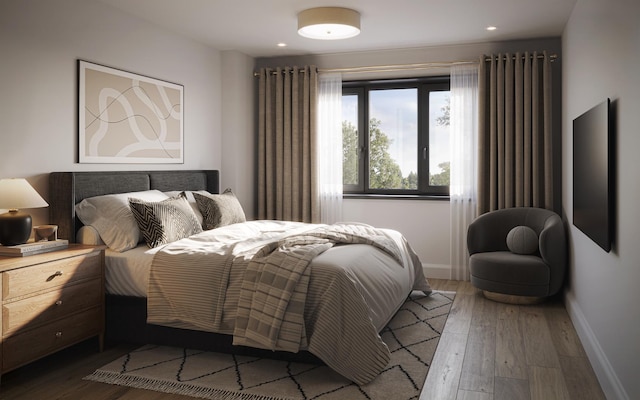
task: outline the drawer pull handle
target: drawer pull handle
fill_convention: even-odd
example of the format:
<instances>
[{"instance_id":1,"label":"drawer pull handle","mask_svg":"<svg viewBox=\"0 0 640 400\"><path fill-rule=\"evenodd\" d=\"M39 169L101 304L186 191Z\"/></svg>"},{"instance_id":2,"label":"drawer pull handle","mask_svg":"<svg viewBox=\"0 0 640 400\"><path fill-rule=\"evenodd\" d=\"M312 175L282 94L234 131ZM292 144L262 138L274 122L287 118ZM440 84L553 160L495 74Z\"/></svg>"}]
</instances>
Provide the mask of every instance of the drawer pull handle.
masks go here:
<instances>
[{"instance_id":1,"label":"drawer pull handle","mask_svg":"<svg viewBox=\"0 0 640 400\"><path fill-rule=\"evenodd\" d=\"M62 337L62 333L63 332L59 331L55 333L55 336L58 338Z\"/></svg>"},{"instance_id":2,"label":"drawer pull handle","mask_svg":"<svg viewBox=\"0 0 640 400\"><path fill-rule=\"evenodd\" d=\"M59 306L63 304L63 301L61 300L59 300L55 302L55 305Z\"/></svg>"},{"instance_id":3,"label":"drawer pull handle","mask_svg":"<svg viewBox=\"0 0 640 400\"><path fill-rule=\"evenodd\" d=\"M63 275L62 271L56 271L54 274L47 278L47 282L51 281L55 278Z\"/></svg>"}]
</instances>

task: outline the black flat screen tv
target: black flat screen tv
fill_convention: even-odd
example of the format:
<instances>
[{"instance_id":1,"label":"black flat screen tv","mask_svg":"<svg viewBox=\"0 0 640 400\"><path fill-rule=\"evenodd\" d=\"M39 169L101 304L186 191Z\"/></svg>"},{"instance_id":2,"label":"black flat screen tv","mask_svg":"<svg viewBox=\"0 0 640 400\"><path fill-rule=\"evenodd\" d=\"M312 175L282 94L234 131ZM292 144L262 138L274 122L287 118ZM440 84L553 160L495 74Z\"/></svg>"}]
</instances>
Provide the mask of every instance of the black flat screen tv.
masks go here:
<instances>
[{"instance_id":1,"label":"black flat screen tv","mask_svg":"<svg viewBox=\"0 0 640 400\"><path fill-rule=\"evenodd\" d=\"M573 223L576 227L607 252L611 251L613 212L613 191L612 136L610 104L611 100L607 99L573 120Z\"/></svg>"}]
</instances>

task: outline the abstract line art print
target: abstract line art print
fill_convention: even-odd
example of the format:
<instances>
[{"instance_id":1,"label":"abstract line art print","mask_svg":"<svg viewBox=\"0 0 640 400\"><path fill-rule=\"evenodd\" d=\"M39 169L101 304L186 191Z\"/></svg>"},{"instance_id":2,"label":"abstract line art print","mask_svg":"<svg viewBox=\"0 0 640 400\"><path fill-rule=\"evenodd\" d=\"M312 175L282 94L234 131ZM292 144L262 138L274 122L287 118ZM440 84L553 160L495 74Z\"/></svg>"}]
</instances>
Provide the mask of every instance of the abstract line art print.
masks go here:
<instances>
[{"instance_id":1,"label":"abstract line art print","mask_svg":"<svg viewBox=\"0 0 640 400\"><path fill-rule=\"evenodd\" d=\"M79 62L79 163L184 163L183 113L183 86L176 84L80 60Z\"/></svg>"}]
</instances>

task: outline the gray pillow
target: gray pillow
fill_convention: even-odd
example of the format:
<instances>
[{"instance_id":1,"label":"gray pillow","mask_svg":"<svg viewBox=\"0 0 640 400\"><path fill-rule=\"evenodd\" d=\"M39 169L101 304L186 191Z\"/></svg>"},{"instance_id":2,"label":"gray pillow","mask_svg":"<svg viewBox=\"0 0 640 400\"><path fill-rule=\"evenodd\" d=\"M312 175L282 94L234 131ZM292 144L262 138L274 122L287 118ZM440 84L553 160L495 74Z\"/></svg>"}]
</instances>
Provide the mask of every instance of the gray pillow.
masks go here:
<instances>
[{"instance_id":1,"label":"gray pillow","mask_svg":"<svg viewBox=\"0 0 640 400\"><path fill-rule=\"evenodd\" d=\"M246 217L241 205L230 189L226 189L222 194L205 194L192 192L203 218L203 222L202 226L204 230L208 230L232 224L246 221Z\"/></svg>"},{"instance_id":2,"label":"gray pillow","mask_svg":"<svg viewBox=\"0 0 640 400\"><path fill-rule=\"evenodd\" d=\"M132 213L136 220L140 231L147 245L152 248L178 240L202 232L202 228L196 216L186 198L182 196L178 196L157 202L150 202L130 197L129 202Z\"/></svg>"},{"instance_id":3,"label":"gray pillow","mask_svg":"<svg viewBox=\"0 0 640 400\"><path fill-rule=\"evenodd\" d=\"M167 191L169 192L162 192L169 197L176 197L181 195L186 198L193 210L201 225L202 225L203 218L201 213L193 196L193 191ZM207 191L203 190L197 192L199 193L204 194L212 194Z\"/></svg>"},{"instance_id":4,"label":"gray pillow","mask_svg":"<svg viewBox=\"0 0 640 400\"><path fill-rule=\"evenodd\" d=\"M509 232L506 240L507 246L512 253L519 254L532 254L536 252L538 248L538 236L534 230L526 226L517 226L512 229Z\"/></svg>"}]
</instances>

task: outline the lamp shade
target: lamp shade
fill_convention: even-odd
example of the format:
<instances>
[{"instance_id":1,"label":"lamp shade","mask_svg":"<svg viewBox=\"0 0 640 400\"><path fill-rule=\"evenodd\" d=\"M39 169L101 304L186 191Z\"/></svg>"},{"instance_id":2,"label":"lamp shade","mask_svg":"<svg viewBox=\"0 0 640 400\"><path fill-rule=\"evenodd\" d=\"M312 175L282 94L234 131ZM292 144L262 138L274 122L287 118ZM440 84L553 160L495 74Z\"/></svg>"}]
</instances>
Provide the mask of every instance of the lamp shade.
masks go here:
<instances>
[{"instance_id":1,"label":"lamp shade","mask_svg":"<svg viewBox=\"0 0 640 400\"><path fill-rule=\"evenodd\" d=\"M298 33L302 36L314 39L329 40L344 39L354 37L360 33L360 15L357 11L350 9L338 7L319 7L302 11L298 15Z\"/></svg>"},{"instance_id":2,"label":"lamp shade","mask_svg":"<svg viewBox=\"0 0 640 400\"><path fill-rule=\"evenodd\" d=\"M9 179L0 179L0 209L14 209L35 208L46 207L49 205L25 179L17 178L11 178Z\"/></svg>"},{"instance_id":3,"label":"lamp shade","mask_svg":"<svg viewBox=\"0 0 640 400\"><path fill-rule=\"evenodd\" d=\"M10 211L0 215L0 244L7 246L14 245L23 244L30 238L32 222L30 215L17 210L20 208L37 208L49 206L48 204L25 179L0 179L0 209L7 209Z\"/></svg>"}]
</instances>

